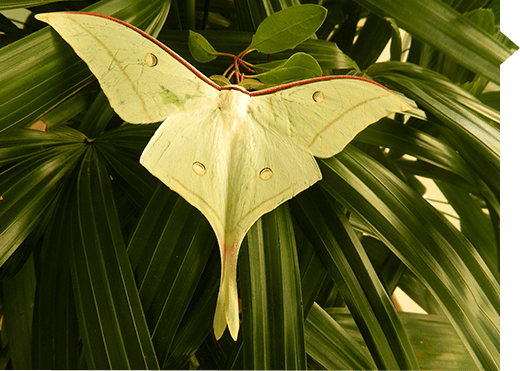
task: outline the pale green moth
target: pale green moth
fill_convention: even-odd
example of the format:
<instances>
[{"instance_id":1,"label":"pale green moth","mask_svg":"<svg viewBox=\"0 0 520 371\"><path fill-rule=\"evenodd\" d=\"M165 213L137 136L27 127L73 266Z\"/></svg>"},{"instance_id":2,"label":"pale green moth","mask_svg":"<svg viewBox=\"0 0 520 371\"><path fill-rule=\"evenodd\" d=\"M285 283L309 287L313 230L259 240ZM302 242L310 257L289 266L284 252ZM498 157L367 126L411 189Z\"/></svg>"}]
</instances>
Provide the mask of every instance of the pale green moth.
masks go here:
<instances>
[{"instance_id":1,"label":"pale green moth","mask_svg":"<svg viewBox=\"0 0 520 371\"><path fill-rule=\"evenodd\" d=\"M214 333L219 340L228 325L232 338L237 339L239 328L239 317L236 271L239 248L246 233L260 217L321 179L321 174L314 156L325 158L337 154L364 128L389 114L410 110L411 106L385 88L368 80L346 76L332 76L300 81L250 93L237 85L218 86L175 53L150 36L130 25L107 16L85 13L50 13L38 15L37 19L49 23L73 48L93 72L117 114L128 123L141 124L163 121L143 152L140 161L151 173L201 211L211 225L218 239L222 265L220 287L214 321Z\"/></svg>"}]
</instances>

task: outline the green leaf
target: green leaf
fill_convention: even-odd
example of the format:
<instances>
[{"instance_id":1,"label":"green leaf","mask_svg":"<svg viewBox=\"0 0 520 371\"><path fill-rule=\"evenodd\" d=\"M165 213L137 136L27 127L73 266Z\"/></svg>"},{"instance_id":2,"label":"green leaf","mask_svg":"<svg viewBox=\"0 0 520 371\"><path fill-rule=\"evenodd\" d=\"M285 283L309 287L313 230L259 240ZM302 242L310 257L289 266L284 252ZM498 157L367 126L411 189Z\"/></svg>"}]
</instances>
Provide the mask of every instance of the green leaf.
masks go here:
<instances>
[{"instance_id":1,"label":"green leaf","mask_svg":"<svg viewBox=\"0 0 520 371\"><path fill-rule=\"evenodd\" d=\"M32 152L31 156L0 173L0 230L0 266L4 263L7 259L36 226L39 220L56 196L60 186L83 150L83 145L78 143Z\"/></svg>"},{"instance_id":2,"label":"green leaf","mask_svg":"<svg viewBox=\"0 0 520 371\"><path fill-rule=\"evenodd\" d=\"M75 307L69 266L71 250L70 221L71 208L75 200L71 197L75 182L69 179L65 186L64 191L60 193L59 201L45 234L39 265L39 270L34 307L33 334L33 369L78 369L80 347L78 321Z\"/></svg>"},{"instance_id":3,"label":"green leaf","mask_svg":"<svg viewBox=\"0 0 520 371\"><path fill-rule=\"evenodd\" d=\"M244 343L244 369L303 369L305 364L303 317L299 271L293 230L288 205L284 204L258 220L247 235L247 248L241 253L239 261L240 285L243 321L242 328Z\"/></svg>"},{"instance_id":4,"label":"green leaf","mask_svg":"<svg viewBox=\"0 0 520 371\"><path fill-rule=\"evenodd\" d=\"M347 305L351 309L376 364L381 369L414 369L418 368L410 343L398 318L395 309L389 296L384 289L360 242L348 220L324 194L318 187L314 187L299 195L294 201L294 207L306 234L313 244L317 253L334 281Z\"/></svg>"},{"instance_id":5,"label":"green leaf","mask_svg":"<svg viewBox=\"0 0 520 371\"><path fill-rule=\"evenodd\" d=\"M498 237L493 229L492 221L489 215L483 210L482 206L474 196L466 191L450 184L437 182L437 185L443 193L460 218L461 226L461 231L472 243L478 251L495 276L499 281L499 252Z\"/></svg>"},{"instance_id":6,"label":"green leaf","mask_svg":"<svg viewBox=\"0 0 520 371\"><path fill-rule=\"evenodd\" d=\"M28 129L16 129L0 135L0 165L4 165L14 163L18 163L29 157L33 156L43 148L50 148L82 143L86 138L83 134L74 129L65 126L61 126L45 132Z\"/></svg>"},{"instance_id":7,"label":"green leaf","mask_svg":"<svg viewBox=\"0 0 520 371\"><path fill-rule=\"evenodd\" d=\"M231 82L225 76L219 75L211 75L210 78L211 80L220 86L224 86L231 85Z\"/></svg>"},{"instance_id":8,"label":"green leaf","mask_svg":"<svg viewBox=\"0 0 520 371\"><path fill-rule=\"evenodd\" d=\"M463 83L473 79L474 74L466 68L452 59L452 58L441 55L439 58L439 65L438 70L455 82L459 82ZM475 9L474 10L463 14L463 17L467 19L477 27L489 35L493 37L499 32L497 26L495 29L495 18L491 9ZM479 76L480 80L483 80L487 83L489 79L482 78ZM483 81L482 85L486 86Z\"/></svg>"},{"instance_id":9,"label":"green leaf","mask_svg":"<svg viewBox=\"0 0 520 371\"><path fill-rule=\"evenodd\" d=\"M37 6L48 4L59 1L60 0L5 0L7 1L3 1L0 5L0 10L7 9L21 8Z\"/></svg>"},{"instance_id":10,"label":"green leaf","mask_svg":"<svg viewBox=\"0 0 520 371\"><path fill-rule=\"evenodd\" d=\"M31 357L32 333L32 324L34 301L34 295L36 284L36 277L33 257L30 257L21 270L12 278L3 282L2 287L2 303L4 318L5 331L7 335L7 340L11 355L12 366L17 369L32 369Z\"/></svg>"},{"instance_id":11,"label":"green leaf","mask_svg":"<svg viewBox=\"0 0 520 371\"><path fill-rule=\"evenodd\" d=\"M391 17L397 22L399 26L419 39L425 42L468 69L491 80L497 84L500 83L499 65L512 54L506 47L441 0L431 0L426 2L422 0L383 1L377 0L355 0L360 4L382 17Z\"/></svg>"},{"instance_id":12,"label":"green leaf","mask_svg":"<svg viewBox=\"0 0 520 371\"><path fill-rule=\"evenodd\" d=\"M499 32L499 1L479 0L443 1L457 11L432 12L441 2L364 0L383 10L378 15L351 0L325 3L330 13L317 35L324 40L307 39L293 49L271 55L253 52L246 55L247 62L257 64L289 58L296 50L311 53L326 74L344 73L356 66L350 56L379 81L416 99L420 107L403 125L399 114L395 120L385 119L359 134L344 154L320 163L325 179L317 184L324 187L351 212L349 219L385 292L389 294L396 284L428 312L439 316L398 314L421 369L497 369L499 349L497 259L498 251L500 172L498 151L499 91L482 93L489 81L451 59L454 53L488 74L497 75L498 63L485 64L496 45L517 48ZM203 238L215 239L211 230L204 232L196 210L165 188L168 198L154 197L158 182L138 162L139 156L158 125L123 125L97 102L85 116L100 88L95 83L77 92L94 78L66 44L47 28L0 50L0 132L0 234L0 249L6 257L19 246L2 267L0 275L6 285L34 250L36 290L31 340L27 347L28 318L6 314L6 308L24 293L4 290L4 342L0 351L0 368L13 368L22 357L28 368L59 369L94 368L86 351L91 337L80 337L78 319L83 319L82 328L100 329L96 312L76 308L70 274L75 269L69 256L80 235L70 224L77 220L78 158L92 149L114 198L108 207L99 205L98 198L104 191L82 194L84 206L96 205L95 219L82 217L82 224L102 225L103 208L117 212L112 243L106 243L108 233L100 233L103 249L94 241L84 250L104 257L90 267L96 291L130 287L127 303L111 291L118 310L123 312L131 306L140 326L129 324L127 313L115 313L123 333L141 334L142 322L154 326L153 346L161 356L157 367L165 369L240 369L247 363L277 362L268 354L284 351L267 349L267 344L282 344L282 339L260 341L261 335L275 331L270 322L255 315L260 324L255 345L244 343L247 305L261 298L271 305L270 288L248 291L245 276L263 277L270 282L281 263L260 265L251 260L251 271L239 272L243 324L236 343L227 334L216 343L212 326L220 275L219 249L214 245L195 248ZM293 219L299 263L284 267L290 273L299 266L305 330L306 368L376 368L356 324L331 277L335 268L325 267L306 235L310 232ZM130 21L155 35L172 7L160 39L206 74L223 73L230 61L220 57L205 65L195 61L188 50L188 31L177 1L102 0L90 10ZM238 54L250 45L254 30L268 14L296 3L292 0L218 2L209 9L226 16L230 25L226 31L215 31L209 21L209 31L200 31L216 49ZM438 72L406 63L373 65L390 38L393 28L384 16L393 17L397 25L413 31L411 59ZM414 177L422 174L436 181L461 218L461 232L454 231L444 218L423 200L421 184ZM132 243L128 251L133 271L113 269L111 285L99 285L106 267L95 271L94 265L112 266L105 246L115 246L122 252L121 236ZM283 227L262 223L263 245L258 244L257 256L272 254L266 241L281 241ZM94 353L101 361L120 339L108 331ZM96 302L101 317L109 317L106 296ZM46 123L46 132L20 129L35 122ZM57 3L33 12L60 10L69 3ZM31 18L16 36L30 33L35 25ZM30 0L12 0L1 5L35 3ZM135 343L123 342L136 354L142 354ZM328 313L314 310L314 301L326 308ZM191 11L188 22L203 23ZM491 13L481 7L492 7L496 24L491 23ZM359 152L355 147L369 153L379 164ZM105 321L102 325L117 328L116 321ZM322 219L329 231L337 224ZM245 244L240 259L248 258ZM16 244L4 243L10 234ZM137 297L134 286L143 286ZM100 367L124 367L103 363ZM356 289L352 295L366 295ZM397 13L384 12L389 7Z\"/></svg>"},{"instance_id":13,"label":"green leaf","mask_svg":"<svg viewBox=\"0 0 520 371\"><path fill-rule=\"evenodd\" d=\"M451 97L458 88L440 75L436 74L437 78L433 86L431 78L432 72L427 77L414 77L402 76L421 68L417 66L402 63L398 65L392 62L375 65L369 69L368 73L375 78L382 81L406 94L434 115L448 127L461 134L463 138L475 143L472 146L493 162L497 162L499 158L500 143L498 130L493 127L479 116ZM445 86L451 86L452 93L445 94ZM467 93L468 99L478 100Z\"/></svg>"},{"instance_id":14,"label":"green leaf","mask_svg":"<svg viewBox=\"0 0 520 371\"><path fill-rule=\"evenodd\" d=\"M253 36L251 43L246 50L254 50L266 54L271 54L294 48L294 47L307 39L316 32L323 22L326 16L327 10L320 6L312 4L306 4L304 5L294 6L287 8L275 13L264 19Z\"/></svg>"},{"instance_id":15,"label":"green leaf","mask_svg":"<svg viewBox=\"0 0 520 371\"><path fill-rule=\"evenodd\" d=\"M305 324L306 350L311 357L317 361L327 369L332 370L370 370L377 369L366 349L360 346L349 333L348 333L328 314L318 304L314 303Z\"/></svg>"},{"instance_id":16,"label":"green leaf","mask_svg":"<svg viewBox=\"0 0 520 371\"><path fill-rule=\"evenodd\" d=\"M258 53L249 53L246 58L250 63L257 64L266 62L275 59L286 59L296 52L304 52L312 55L318 62L323 70L342 69L348 69L357 68L356 64L351 58L341 51L335 43L329 41L312 39L307 39L292 50L283 52L268 56ZM186 44L187 32L183 31L175 31L163 30L160 35L160 41L169 47L208 76L215 74L221 74L229 65L229 60L222 58L218 58L211 63L205 64L199 63L192 57ZM252 33L240 32L230 32L209 30L200 32L217 50L224 50L230 53L239 54L251 43Z\"/></svg>"},{"instance_id":17,"label":"green leaf","mask_svg":"<svg viewBox=\"0 0 520 371\"><path fill-rule=\"evenodd\" d=\"M62 125L75 116L86 110L90 107L95 96L91 93L96 89L84 89L64 101L40 118L46 125L47 131L51 128Z\"/></svg>"},{"instance_id":18,"label":"green leaf","mask_svg":"<svg viewBox=\"0 0 520 371\"><path fill-rule=\"evenodd\" d=\"M209 224L200 212L175 193L160 183L144 211L137 225L128 247L128 254L132 264L142 304L159 362L162 365L170 355L172 345L181 322L203 273L208 259L212 251L217 249L213 232ZM211 324L211 318L205 319Z\"/></svg>"},{"instance_id":19,"label":"green leaf","mask_svg":"<svg viewBox=\"0 0 520 371\"><path fill-rule=\"evenodd\" d=\"M136 368L145 369L158 369L159 367L146 322L122 234L113 197L108 174L91 146L85 155L80 169L75 197L77 204L72 207L71 220L72 236L72 260L71 273L84 353L89 368L122 369Z\"/></svg>"},{"instance_id":20,"label":"green leaf","mask_svg":"<svg viewBox=\"0 0 520 371\"><path fill-rule=\"evenodd\" d=\"M125 195L132 203L140 208L144 207L152 195L159 180L152 176L144 167L139 164L139 158L141 153L151 136L158 126L153 124L136 126L130 125L124 125L101 134L95 141L96 148L98 148L100 154L109 166L110 175L116 184L120 185L122 191Z\"/></svg>"},{"instance_id":21,"label":"green leaf","mask_svg":"<svg viewBox=\"0 0 520 371\"><path fill-rule=\"evenodd\" d=\"M219 54L207 40L200 34L190 30L188 40L188 44L191 54L195 60L201 63L206 63L211 61L215 59Z\"/></svg>"},{"instance_id":22,"label":"green leaf","mask_svg":"<svg viewBox=\"0 0 520 371\"><path fill-rule=\"evenodd\" d=\"M455 149L439 139L432 136L409 125L404 125L389 119L382 119L357 135L355 139L361 142L392 149L407 154L445 170L451 172L450 176L458 178L453 180L455 181L459 179L469 187L475 188L470 182L475 175L469 170L468 165Z\"/></svg>"},{"instance_id":23,"label":"green leaf","mask_svg":"<svg viewBox=\"0 0 520 371\"><path fill-rule=\"evenodd\" d=\"M263 83L268 84L278 84L317 77L322 77L322 72L320 66L316 60L310 55L303 53L296 53L287 60L267 72L253 76L258 79ZM262 68L266 68L265 63L259 67ZM254 65L257 67L260 65Z\"/></svg>"},{"instance_id":24,"label":"green leaf","mask_svg":"<svg viewBox=\"0 0 520 371\"><path fill-rule=\"evenodd\" d=\"M309 240L303 237L299 237L305 239L301 242L297 244L299 245L298 253L302 291L304 314L306 319L314 303L317 299L319 292L328 276L327 272ZM303 236L303 232L299 230L296 236ZM295 223L295 227L299 226Z\"/></svg>"},{"instance_id":25,"label":"green leaf","mask_svg":"<svg viewBox=\"0 0 520 371\"><path fill-rule=\"evenodd\" d=\"M393 61L401 61L402 47L402 42L399 28L396 22L391 18L387 18L387 19L390 23L392 27L392 34L390 52L391 58L389 58Z\"/></svg>"},{"instance_id":26,"label":"green leaf","mask_svg":"<svg viewBox=\"0 0 520 371\"><path fill-rule=\"evenodd\" d=\"M499 294L498 283L475 249L458 230L419 195L406 186L386 169L378 165L365 154L348 145L344 151L330 159L319 161L324 179L320 184L340 202L359 217L421 281L434 295L459 334L477 364L484 369L497 370L499 361L499 314Z\"/></svg>"},{"instance_id":27,"label":"green leaf","mask_svg":"<svg viewBox=\"0 0 520 371\"><path fill-rule=\"evenodd\" d=\"M490 113L489 117L493 116L491 108L487 110L477 99L439 74L408 63L395 64L394 62L377 64L369 69L372 76L390 86L404 92L432 114L430 121L436 123L442 123L438 127L443 133L445 138L455 150L457 150L479 178L474 184L494 209L496 213L500 215L500 132L487 121L477 111ZM401 73L388 73L389 69ZM421 69L425 74L417 74Z\"/></svg>"},{"instance_id":28,"label":"green leaf","mask_svg":"<svg viewBox=\"0 0 520 371\"><path fill-rule=\"evenodd\" d=\"M207 337L214 339L213 330L213 321L220 279L220 258L218 248L215 247L208 258L208 262L198 285L193 295L193 299L188 308L170 348L170 355L164 365L163 369L181 369L188 361L192 355L196 352Z\"/></svg>"},{"instance_id":29,"label":"green leaf","mask_svg":"<svg viewBox=\"0 0 520 371\"><path fill-rule=\"evenodd\" d=\"M0 108L0 132L18 127L27 127L41 116L85 86L95 80L84 62L79 59L70 46L49 27L45 28L0 49L0 96L6 97ZM164 0L136 0L123 3L118 0L105 0L86 7L84 11L110 15L122 20L128 21L150 33L157 34L167 13L170 1ZM145 28L151 24L150 29Z\"/></svg>"},{"instance_id":30,"label":"green leaf","mask_svg":"<svg viewBox=\"0 0 520 371\"><path fill-rule=\"evenodd\" d=\"M354 58L363 71L378 60L393 34L392 24L387 20L373 13L369 13L365 18L362 13L358 17L356 12L356 17L347 16L354 20L347 19L347 22L351 21L349 34L352 39L355 37L355 43L352 42L348 43L343 42L341 34L333 36L331 40L337 42L341 49ZM357 30L359 22L364 20L364 24L360 31ZM362 12L362 9L357 11Z\"/></svg>"},{"instance_id":31,"label":"green leaf","mask_svg":"<svg viewBox=\"0 0 520 371\"><path fill-rule=\"evenodd\" d=\"M103 91L100 91L94 101L89 108L78 126L77 130L83 133L90 138L95 138L101 134L105 129L114 115L115 113Z\"/></svg>"},{"instance_id":32,"label":"green leaf","mask_svg":"<svg viewBox=\"0 0 520 371\"><path fill-rule=\"evenodd\" d=\"M444 315L428 315L416 313L399 312L399 316L410 339L421 370L475 370L476 366L453 327ZM327 312L344 330L350 336L358 341L362 347L364 343L352 317L347 308L326 308Z\"/></svg>"},{"instance_id":33,"label":"green leaf","mask_svg":"<svg viewBox=\"0 0 520 371\"><path fill-rule=\"evenodd\" d=\"M475 9L469 12L464 14L464 18L465 17L486 32L492 36L494 36L497 30L495 26L495 17L493 11L490 9L485 9L479 8L481 9Z\"/></svg>"}]
</instances>

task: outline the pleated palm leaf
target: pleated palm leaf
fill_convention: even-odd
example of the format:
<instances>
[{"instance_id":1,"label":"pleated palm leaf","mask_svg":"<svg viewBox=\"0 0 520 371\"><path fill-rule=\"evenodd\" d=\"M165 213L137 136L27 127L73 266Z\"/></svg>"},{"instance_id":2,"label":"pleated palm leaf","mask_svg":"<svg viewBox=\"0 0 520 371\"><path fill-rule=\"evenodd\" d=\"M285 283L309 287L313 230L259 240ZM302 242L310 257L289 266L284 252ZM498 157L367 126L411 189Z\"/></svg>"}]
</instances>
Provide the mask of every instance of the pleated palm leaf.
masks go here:
<instances>
[{"instance_id":1,"label":"pleated palm leaf","mask_svg":"<svg viewBox=\"0 0 520 371\"><path fill-rule=\"evenodd\" d=\"M220 276L220 257L213 231L201 213L157 180L139 164L139 156L158 125L126 125L113 111L88 68L59 36L30 17L21 31L3 17L4 46L0 51L0 251L2 287L2 366L13 368L75 369L182 368L219 369L499 369L499 65L517 48L499 32L499 1L460 1L451 6L439 0L421 1L344 0L323 2L329 14L316 35L293 50L269 56L269 60L283 59L300 50L313 55L328 76L355 71L417 102L411 117L385 118L365 129L339 155L318 162L324 179L260 219L247 234L239 257L238 275L242 325L236 343L227 333L217 342L211 329ZM156 37L207 75L224 72L230 61L220 57L208 64L196 63L188 51L188 29L199 31L219 50L237 54L249 45L255 29L266 16L299 2L245 0L202 2L123 0L60 3L12 0L0 8L28 7L34 13L65 10L82 10L109 15L128 22ZM428 314L398 312L391 298L397 285ZM433 183L456 213L457 227L429 199ZM390 40L390 61L376 63ZM262 55L250 55L252 63L267 62ZM399 27L410 34L402 39Z\"/></svg>"}]
</instances>

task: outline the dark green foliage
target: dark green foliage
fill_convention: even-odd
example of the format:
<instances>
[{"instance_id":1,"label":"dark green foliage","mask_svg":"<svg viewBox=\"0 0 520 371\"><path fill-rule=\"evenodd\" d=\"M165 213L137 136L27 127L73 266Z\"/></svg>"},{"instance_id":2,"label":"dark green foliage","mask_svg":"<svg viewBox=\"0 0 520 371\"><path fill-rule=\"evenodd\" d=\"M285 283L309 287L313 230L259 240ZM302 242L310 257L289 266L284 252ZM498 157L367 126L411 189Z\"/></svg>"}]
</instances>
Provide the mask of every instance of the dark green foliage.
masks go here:
<instances>
[{"instance_id":1,"label":"dark green foliage","mask_svg":"<svg viewBox=\"0 0 520 371\"><path fill-rule=\"evenodd\" d=\"M219 342L214 339L212 324L220 276L220 257L213 231L202 214L148 173L139 163L139 156L158 125L128 125L116 117L88 68L58 36L30 17L21 31L6 17L0 17L0 31L4 31L0 56L0 298L2 305L0 368L47 369L254 369L499 369L499 249L500 181L499 102L498 77L500 63L512 53L511 44L498 30L499 8L496 1L384 0L331 0L319 3L329 11L317 34L293 49L274 54L249 53L245 59L254 64L285 60L298 51L310 54L326 74L355 74L371 78L417 102L411 117L386 118L364 130L339 155L319 161L324 180L260 219L251 229L242 246L239 262L239 295L241 299L241 330L235 343L227 331ZM187 2L160 0L115 0L68 2L11 0L11 7L26 7L34 13L84 9L128 21L159 39L207 75L222 74L233 60L221 55L207 64L195 62L188 50L188 29L200 33L218 52L238 55L250 45L256 28L267 16L299 1L222 0ZM422 196L429 196L435 183L460 220L460 230ZM391 298L397 285L428 312L424 315L397 312ZM390 40L393 44L386 63L375 63ZM401 39L396 26L410 33ZM39 121L44 130L31 125Z\"/></svg>"}]
</instances>

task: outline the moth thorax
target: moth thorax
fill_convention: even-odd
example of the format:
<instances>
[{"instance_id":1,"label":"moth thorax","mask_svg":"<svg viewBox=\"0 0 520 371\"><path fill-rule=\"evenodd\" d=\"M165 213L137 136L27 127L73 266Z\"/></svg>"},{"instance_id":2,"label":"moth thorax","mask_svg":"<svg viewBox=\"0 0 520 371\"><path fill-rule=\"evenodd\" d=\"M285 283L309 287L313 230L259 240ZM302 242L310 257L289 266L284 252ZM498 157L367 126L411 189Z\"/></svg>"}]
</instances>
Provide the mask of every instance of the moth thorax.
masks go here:
<instances>
[{"instance_id":1,"label":"moth thorax","mask_svg":"<svg viewBox=\"0 0 520 371\"><path fill-rule=\"evenodd\" d=\"M219 92L220 101L219 102L219 108L224 112L230 112L237 116L242 116L247 113L247 109L251 99L249 95L241 91L237 90L233 90L223 90Z\"/></svg>"}]
</instances>

